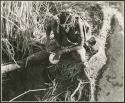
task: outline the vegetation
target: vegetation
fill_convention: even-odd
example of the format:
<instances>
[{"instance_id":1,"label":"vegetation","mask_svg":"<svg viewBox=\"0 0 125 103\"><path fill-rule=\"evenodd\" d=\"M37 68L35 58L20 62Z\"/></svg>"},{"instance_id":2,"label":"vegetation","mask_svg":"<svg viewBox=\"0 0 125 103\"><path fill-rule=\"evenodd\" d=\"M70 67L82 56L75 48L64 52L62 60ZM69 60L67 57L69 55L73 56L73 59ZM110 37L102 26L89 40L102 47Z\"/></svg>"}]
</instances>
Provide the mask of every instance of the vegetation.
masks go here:
<instances>
[{"instance_id":1,"label":"vegetation","mask_svg":"<svg viewBox=\"0 0 125 103\"><path fill-rule=\"evenodd\" d=\"M110 26L112 15L110 11L108 12L104 9L110 10L108 3L81 2L61 2L33 1L1 1L1 25L2 29L1 33L2 40L1 38L2 46L2 64L4 65L14 63L18 65L18 61L22 60L31 55L40 51L45 50L46 36L45 32L46 28L46 24L48 23L49 18L55 15L60 13L62 11L68 10L73 12L73 15L78 14L85 20L88 22L92 29L92 35L94 35L97 41L95 47L98 51L94 56L93 54L87 64L83 65L83 63L74 61L71 57L70 53L65 53L61 60L58 64L54 65L48 63L40 68L48 69L48 77L50 81L49 83L43 83L44 87L39 89L31 90L29 85L28 91L23 93L23 95L29 92L40 91L39 97L34 94L35 100L40 101L87 101L94 100L95 96L94 92L96 84L95 85L96 78L97 80L98 71L105 65L107 58L105 54L105 46L107 37L109 36L108 33L110 29ZM18 100L22 95L17 96L13 95L16 96L12 99L9 101ZM50 50L55 46L52 42ZM27 71L34 76L32 69L31 71ZM49 61L46 59L44 59L43 63L44 65L44 61ZM53 34L50 39L53 40ZM40 78L35 75L35 78Z\"/></svg>"}]
</instances>

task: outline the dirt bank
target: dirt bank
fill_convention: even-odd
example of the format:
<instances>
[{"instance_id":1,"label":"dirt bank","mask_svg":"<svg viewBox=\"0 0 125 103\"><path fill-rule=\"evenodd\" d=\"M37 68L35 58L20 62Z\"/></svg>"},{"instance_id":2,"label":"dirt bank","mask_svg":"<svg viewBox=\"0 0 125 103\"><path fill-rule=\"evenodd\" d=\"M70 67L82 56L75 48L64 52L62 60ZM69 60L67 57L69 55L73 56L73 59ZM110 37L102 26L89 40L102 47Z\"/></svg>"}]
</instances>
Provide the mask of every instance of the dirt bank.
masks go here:
<instances>
[{"instance_id":1,"label":"dirt bank","mask_svg":"<svg viewBox=\"0 0 125 103\"><path fill-rule=\"evenodd\" d=\"M123 66L124 65L123 60L124 56L123 51L124 47L123 43L124 45L124 38L123 34L120 33L121 29L120 25L119 24L117 19L116 19L112 21L113 25L112 23L113 28L112 26L112 32L110 37L109 38L109 42L110 46L108 50L107 51L108 60L106 65L105 65L103 69L104 70L104 74L103 72L102 77L99 82L99 86L100 90L99 89L98 95L97 97L98 101L106 101L110 102L111 100L111 102L116 101L123 101L124 99L124 85L123 87L124 73L123 75L124 71Z\"/></svg>"}]
</instances>

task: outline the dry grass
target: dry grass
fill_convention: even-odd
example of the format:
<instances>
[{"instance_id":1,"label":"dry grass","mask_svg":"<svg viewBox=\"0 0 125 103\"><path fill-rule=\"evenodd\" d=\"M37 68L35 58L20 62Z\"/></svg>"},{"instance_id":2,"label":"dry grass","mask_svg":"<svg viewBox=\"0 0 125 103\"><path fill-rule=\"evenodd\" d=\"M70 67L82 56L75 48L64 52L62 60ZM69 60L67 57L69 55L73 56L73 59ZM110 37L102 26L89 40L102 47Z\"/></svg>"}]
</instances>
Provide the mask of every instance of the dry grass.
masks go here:
<instances>
[{"instance_id":1,"label":"dry grass","mask_svg":"<svg viewBox=\"0 0 125 103\"><path fill-rule=\"evenodd\" d=\"M91 22L93 21L89 19L91 18L86 18L89 17L86 12L82 12L81 13L82 9L78 9L78 7L80 4L81 3L71 2L58 2L34 1L26 2L28 1L2 1L1 4L1 15L2 33L2 44L3 44L2 48L3 52L7 55L11 55L9 57L10 60L14 60L12 58L16 59L17 60L16 56L13 54L20 51L22 55L23 53L22 59L28 52L28 56L29 55L33 53L33 49L32 46L38 46L38 45L31 42L32 40L45 44L46 40L46 33L45 35L46 24L48 23L48 19L52 17L54 15L60 13L60 11L70 10L72 16L73 17L77 14L82 15L81 17L84 19L89 21ZM8 48L9 44L13 45L11 46L14 51L11 53L12 49ZM9 40L8 41L8 43L5 43L5 39ZM74 18L73 18L72 18L72 22L74 22ZM82 3L82 5L85 5L85 3ZM20 59L22 58L17 58ZM9 49L6 49L7 48Z\"/></svg>"},{"instance_id":2,"label":"dry grass","mask_svg":"<svg viewBox=\"0 0 125 103\"><path fill-rule=\"evenodd\" d=\"M50 8L51 8L49 3L47 2L34 1L29 2L25 1L2 1L1 4L1 17L2 35L2 44L3 44L2 48L3 52L10 56L10 57L14 59L14 55L15 51L21 51L24 55L27 50L28 50L29 54L31 54L33 53L31 45L35 45L29 41L34 40L35 40L39 42L45 43L44 38L45 40L45 29L44 25L46 21L46 20L50 15L51 17L51 13L49 12ZM9 45L10 46L11 44L11 49L10 49ZM14 41L15 41L15 43L11 42ZM13 49L13 53L12 51Z\"/></svg>"},{"instance_id":3,"label":"dry grass","mask_svg":"<svg viewBox=\"0 0 125 103\"><path fill-rule=\"evenodd\" d=\"M98 53L96 54L91 58L90 59L86 65L85 72L90 81L90 84L95 83L96 78L98 74L98 72L105 64L107 59L105 53L105 47L106 41L108 34L109 29L110 31L110 23L112 15L109 15L113 12L110 8L108 9L104 7L108 4L104 4L103 12L101 9L99 5L103 6L101 5L103 4L96 5L95 3L79 2L80 3L74 2L57 2L35 1L29 1L31 2L23 1L1 1L1 12L2 42L2 53L7 55L9 59L9 61L13 61L16 63L17 58L18 59L22 59L25 55L27 56L33 53L33 46L39 47L38 45L30 41L40 42L38 43L45 44L46 42L46 33L45 35L46 24L48 23L48 19L52 17L53 15L57 14L61 11L69 10L71 12L72 18L77 14L81 15L81 17L89 23L92 28L92 32L95 37L96 37L97 43L95 47L98 51ZM57 70L62 73L61 75L65 82L65 80L69 80L70 82L74 82L74 84L73 91L70 87L65 93L64 99L70 101L77 101L74 95L75 95L78 90L79 92L79 96L82 96L81 92L80 85L85 82L78 82L77 80L79 76L79 74L83 68L80 63L72 63L69 59L69 63L65 63L65 61L61 61L59 64L54 66L54 71L53 75L54 74L57 80L58 81L52 81L52 86L51 84L49 91L48 89L42 98L37 100L46 101L58 101L60 95L64 93L58 91L59 87L58 83L62 83L60 76L56 75L57 72L55 72ZM18 58L16 57L16 53L19 53L19 51L22 55L22 57ZM96 88L91 88L91 96L93 95L94 89ZM74 18L73 18L72 19L72 23L74 22ZM121 21L118 22L122 23ZM71 93L68 92L70 91Z\"/></svg>"},{"instance_id":4,"label":"dry grass","mask_svg":"<svg viewBox=\"0 0 125 103\"><path fill-rule=\"evenodd\" d=\"M82 19L87 20L91 25L92 27L92 19L90 18L89 17L86 10L84 10L86 12L81 12L82 10L77 7L81 4L80 3L76 4L76 2L71 3L69 1L67 6L67 2L54 2L52 5L50 2L30 1L32 2L20 1L16 1L18 2L12 1L2 1L1 4L2 11L1 15L2 23L2 41L3 45L2 47L4 51L2 51L8 54L10 59L16 62L15 57L15 51L17 51L18 53L19 49L24 56L28 49L28 55L32 54L33 53L31 45L35 45L30 42L30 41L34 40L41 43L45 43L46 42L46 38L45 31L47 22L48 24L48 19L52 17L55 13L56 14L60 13L60 11L64 11L66 10L70 11L70 15L73 17L72 20L72 25L74 22L74 16L75 18L76 14L81 15ZM69 78L72 81L76 80L80 71L80 68L82 68L81 64L71 64L68 68L66 63L62 63L64 64L60 64L54 68L56 68L59 69L62 74L63 72L63 79L66 80ZM57 91L57 85L55 85L53 84L52 88L45 94L44 98L40 100L45 101L56 101L57 98L60 93L53 95L54 92ZM68 97L75 98L71 96L74 94L70 94ZM11 41L15 41L16 43L16 45L11 42ZM76 86L73 88L76 89L77 85L77 83L76 81ZM96 24L98 21L99 20L96 20ZM74 92L74 90L70 90L73 92ZM72 100L71 98L71 100L69 99L71 102ZM85 4L84 2L83 5ZM21 48L20 46L21 44ZM14 47L15 45L15 49Z\"/></svg>"}]
</instances>

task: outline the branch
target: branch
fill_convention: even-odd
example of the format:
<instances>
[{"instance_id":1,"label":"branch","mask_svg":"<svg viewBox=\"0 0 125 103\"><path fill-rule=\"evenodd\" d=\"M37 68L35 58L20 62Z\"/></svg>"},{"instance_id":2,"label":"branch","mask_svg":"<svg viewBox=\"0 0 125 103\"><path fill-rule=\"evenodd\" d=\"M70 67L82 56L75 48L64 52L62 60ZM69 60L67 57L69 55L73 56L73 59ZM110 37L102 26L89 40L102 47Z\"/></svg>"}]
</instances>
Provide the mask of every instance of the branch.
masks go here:
<instances>
[{"instance_id":1,"label":"branch","mask_svg":"<svg viewBox=\"0 0 125 103\"><path fill-rule=\"evenodd\" d=\"M84 85L82 85L90 82L85 82L81 80L80 79L77 87L72 94L70 98L71 98L71 101L75 101L74 100L73 98L77 91L81 90L81 86L84 87ZM78 93L80 93L78 99L79 101L81 94L81 92Z\"/></svg>"},{"instance_id":2,"label":"branch","mask_svg":"<svg viewBox=\"0 0 125 103\"><path fill-rule=\"evenodd\" d=\"M2 74L8 72L18 69L28 67L26 66L31 66L37 64L41 62L47 58L48 58L49 54L48 52L47 54L47 52L43 50L43 51L38 52L33 54L30 56L29 56L26 58L22 60L17 61L17 64L12 63L12 64L5 65L1 66L1 72Z\"/></svg>"},{"instance_id":3,"label":"branch","mask_svg":"<svg viewBox=\"0 0 125 103\"><path fill-rule=\"evenodd\" d=\"M1 74L15 70L21 68L19 65L15 64L7 64L9 65L5 65L1 66Z\"/></svg>"},{"instance_id":4,"label":"branch","mask_svg":"<svg viewBox=\"0 0 125 103\"><path fill-rule=\"evenodd\" d=\"M45 90L47 89L36 89L34 90L30 90L26 91L23 93L15 97L8 102L11 102L24 95L30 92L38 91Z\"/></svg>"}]
</instances>

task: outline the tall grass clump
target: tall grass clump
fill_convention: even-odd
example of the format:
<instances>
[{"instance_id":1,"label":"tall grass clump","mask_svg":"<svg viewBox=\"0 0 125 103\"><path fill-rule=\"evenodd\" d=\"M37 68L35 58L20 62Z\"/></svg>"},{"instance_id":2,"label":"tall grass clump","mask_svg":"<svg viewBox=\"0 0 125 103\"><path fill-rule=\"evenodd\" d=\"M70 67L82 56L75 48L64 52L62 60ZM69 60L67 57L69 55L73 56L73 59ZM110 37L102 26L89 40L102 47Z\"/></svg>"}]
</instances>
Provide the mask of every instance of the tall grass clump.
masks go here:
<instances>
[{"instance_id":1,"label":"tall grass clump","mask_svg":"<svg viewBox=\"0 0 125 103\"><path fill-rule=\"evenodd\" d=\"M10 59L6 62L14 61L16 64L16 60L18 60L22 59L27 56L32 54L34 49L34 47L40 48L38 44L36 43L44 44L46 41L46 36L45 32L46 28L46 24L50 22L47 21L53 16L58 14L62 11L69 10L67 11L71 12L72 17L76 15L76 14L81 15L82 18L87 21L88 19L88 21L94 29L93 25L94 19L92 19L94 14L94 10L96 11L98 7L94 9L90 14L89 13L88 14L90 3L88 7L83 3L69 2L56 2L36 1L29 1L31 2L23 1L2 1L1 4L1 17L2 37L2 53L4 58L6 56ZM48 92L49 97L43 98L44 101L55 101L55 96L57 101L57 96L57 95L61 93L63 92L61 91L68 91L72 92L65 97L64 95L58 99L63 100L64 98L69 100L70 101L76 101L73 98L78 96L78 94L76 94L77 86L79 84L77 79L82 77L78 75L82 76L81 71L83 72L82 68L84 68L82 64L77 64L74 62L72 63L70 59L68 62L64 62L65 60L59 64L55 66L54 65L54 70L53 74L56 79L58 83L59 84L50 91L55 93L54 97L53 95L52 97L53 93ZM80 4L84 6L84 8L79 9ZM81 82L80 80L80 85L84 85L85 81ZM98 20L97 19L96 26L100 19L98 18L101 18L97 16ZM84 94L89 94L88 88ZM81 92L79 92L79 96L81 95ZM64 88L68 89L66 90L62 89ZM66 83L64 82L68 82L68 84ZM85 78L84 76L82 79ZM73 86L70 85L72 84Z\"/></svg>"},{"instance_id":2,"label":"tall grass clump","mask_svg":"<svg viewBox=\"0 0 125 103\"><path fill-rule=\"evenodd\" d=\"M29 55L33 53L33 46L39 46L35 43L37 42L44 43L45 43L45 35L45 27L44 27L46 20L47 17L51 15L50 10L51 8L50 3L46 2L34 1L26 2L28 1L1 1L1 24L2 30L1 34L2 40L2 53L6 55L9 59L9 61L8 62L12 60L12 58L17 60L18 59L24 58L24 57ZM55 3L55 7L58 4L60 3ZM18 55L20 55L22 55L21 56L17 58L17 56ZM30 42L33 40L36 42ZM14 54L18 54L16 55Z\"/></svg>"}]
</instances>

